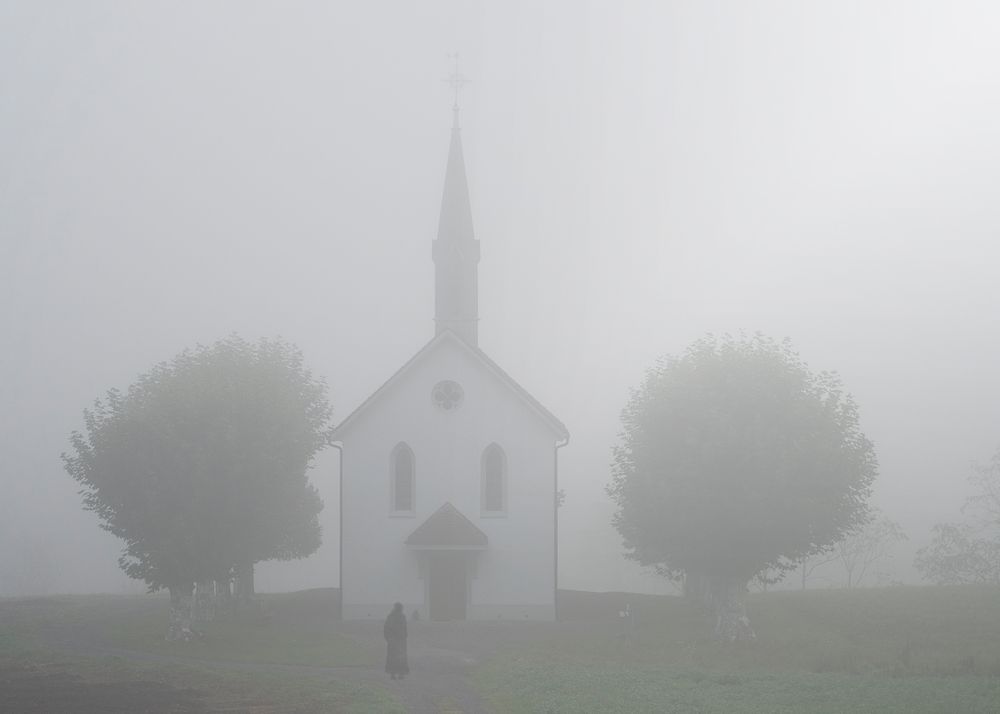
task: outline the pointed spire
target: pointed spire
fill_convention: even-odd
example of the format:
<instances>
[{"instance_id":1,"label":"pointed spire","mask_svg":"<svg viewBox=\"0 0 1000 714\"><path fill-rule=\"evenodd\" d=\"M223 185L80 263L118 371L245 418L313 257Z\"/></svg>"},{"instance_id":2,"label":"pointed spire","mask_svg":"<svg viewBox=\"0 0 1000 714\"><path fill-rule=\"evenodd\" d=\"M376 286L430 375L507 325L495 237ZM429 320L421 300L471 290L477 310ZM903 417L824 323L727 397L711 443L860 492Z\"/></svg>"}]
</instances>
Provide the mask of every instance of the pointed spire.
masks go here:
<instances>
[{"instance_id":1,"label":"pointed spire","mask_svg":"<svg viewBox=\"0 0 1000 714\"><path fill-rule=\"evenodd\" d=\"M474 240L471 206L465 169L461 137L461 130L455 126L451 132L449 151L439 220L438 239L449 242L453 241Z\"/></svg>"},{"instance_id":2,"label":"pointed spire","mask_svg":"<svg viewBox=\"0 0 1000 714\"><path fill-rule=\"evenodd\" d=\"M458 116L457 90L453 108L453 120L437 238L433 243L433 257L435 264L435 312L436 334L450 329L471 345L476 346L478 342L478 282L479 242L475 239Z\"/></svg>"}]
</instances>

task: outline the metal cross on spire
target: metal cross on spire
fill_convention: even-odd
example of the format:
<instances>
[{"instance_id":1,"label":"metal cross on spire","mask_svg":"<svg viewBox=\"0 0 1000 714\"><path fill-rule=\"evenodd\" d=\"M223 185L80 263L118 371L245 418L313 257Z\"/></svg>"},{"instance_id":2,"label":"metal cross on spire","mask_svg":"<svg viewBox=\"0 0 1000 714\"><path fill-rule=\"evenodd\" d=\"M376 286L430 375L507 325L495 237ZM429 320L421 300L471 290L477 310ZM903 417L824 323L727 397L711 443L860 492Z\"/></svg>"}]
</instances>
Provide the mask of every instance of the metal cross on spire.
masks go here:
<instances>
[{"instance_id":1,"label":"metal cross on spire","mask_svg":"<svg viewBox=\"0 0 1000 714\"><path fill-rule=\"evenodd\" d=\"M471 81L459 72L459 52L448 53L448 58L454 61L454 69L451 75L443 81L448 83L454 92L453 115L453 128L459 128L459 95L460 91L464 85Z\"/></svg>"}]
</instances>

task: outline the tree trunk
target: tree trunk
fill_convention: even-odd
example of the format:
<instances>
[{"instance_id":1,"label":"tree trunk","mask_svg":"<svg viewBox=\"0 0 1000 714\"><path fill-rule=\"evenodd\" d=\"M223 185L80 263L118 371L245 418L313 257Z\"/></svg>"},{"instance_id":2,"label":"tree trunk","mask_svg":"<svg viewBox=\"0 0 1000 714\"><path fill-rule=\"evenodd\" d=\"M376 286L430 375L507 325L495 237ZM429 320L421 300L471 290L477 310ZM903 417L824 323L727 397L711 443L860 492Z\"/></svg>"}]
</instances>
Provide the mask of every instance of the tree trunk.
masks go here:
<instances>
[{"instance_id":1,"label":"tree trunk","mask_svg":"<svg viewBox=\"0 0 1000 714\"><path fill-rule=\"evenodd\" d=\"M194 609L192 618L195 623L211 621L215 619L215 594L213 582L209 580L196 582L194 602Z\"/></svg>"},{"instance_id":2,"label":"tree trunk","mask_svg":"<svg viewBox=\"0 0 1000 714\"><path fill-rule=\"evenodd\" d=\"M217 615L223 618L227 618L233 616L234 604L234 599L232 594L231 581L227 580L219 580L215 581L216 602L216 611Z\"/></svg>"},{"instance_id":3,"label":"tree trunk","mask_svg":"<svg viewBox=\"0 0 1000 714\"><path fill-rule=\"evenodd\" d=\"M706 603L715 619L714 631L717 638L726 642L747 641L754 640L756 636L750 624L745 605L745 596L748 584L742 579L723 576L706 576L704 579Z\"/></svg>"},{"instance_id":4,"label":"tree trunk","mask_svg":"<svg viewBox=\"0 0 1000 714\"><path fill-rule=\"evenodd\" d=\"M254 565L252 561L244 561L237 566L236 579L236 591L237 607L241 610L245 611L249 609L255 593L254 586Z\"/></svg>"},{"instance_id":5,"label":"tree trunk","mask_svg":"<svg viewBox=\"0 0 1000 714\"><path fill-rule=\"evenodd\" d=\"M683 583L683 597L686 599L704 603L708 603L707 581L706 577L699 573L685 573Z\"/></svg>"},{"instance_id":6,"label":"tree trunk","mask_svg":"<svg viewBox=\"0 0 1000 714\"><path fill-rule=\"evenodd\" d=\"M193 604L192 600L193 584L185 584L169 588L170 598L170 619L166 636L166 641L190 641L195 637L192 628L192 612Z\"/></svg>"}]
</instances>

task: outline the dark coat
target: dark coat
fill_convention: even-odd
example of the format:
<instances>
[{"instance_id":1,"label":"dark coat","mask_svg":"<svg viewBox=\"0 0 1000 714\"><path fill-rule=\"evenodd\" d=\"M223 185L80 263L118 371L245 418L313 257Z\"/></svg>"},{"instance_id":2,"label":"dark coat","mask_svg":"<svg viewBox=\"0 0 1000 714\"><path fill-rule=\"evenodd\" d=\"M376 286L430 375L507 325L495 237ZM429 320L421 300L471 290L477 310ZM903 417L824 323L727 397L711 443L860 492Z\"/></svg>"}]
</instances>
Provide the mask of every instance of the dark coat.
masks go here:
<instances>
[{"instance_id":1,"label":"dark coat","mask_svg":"<svg viewBox=\"0 0 1000 714\"><path fill-rule=\"evenodd\" d=\"M386 673L393 675L404 675L409 673L406 650L407 634L407 626L406 617L401 609L394 609L385 620L384 629L384 636L387 643L387 651L385 669Z\"/></svg>"}]
</instances>

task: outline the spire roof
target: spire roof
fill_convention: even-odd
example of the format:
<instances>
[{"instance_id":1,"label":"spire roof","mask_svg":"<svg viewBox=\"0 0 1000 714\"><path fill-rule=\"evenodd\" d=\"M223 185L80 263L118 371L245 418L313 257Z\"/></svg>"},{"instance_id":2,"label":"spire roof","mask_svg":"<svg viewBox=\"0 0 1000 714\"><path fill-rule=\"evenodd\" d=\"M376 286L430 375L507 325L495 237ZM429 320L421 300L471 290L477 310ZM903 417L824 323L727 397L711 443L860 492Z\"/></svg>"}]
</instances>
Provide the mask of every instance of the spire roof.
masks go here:
<instances>
[{"instance_id":1,"label":"spire roof","mask_svg":"<svg viewBox=\"0 0 1000 714\"><path fill-rule=\"evenodd\" d=\"M465 80L458 72L456 55L456 70L450 80L455 91L453 118L437 237L433 242L432 255L435 265L435 332L453 331L474 347L478 341L478 264L480 256L479 242L475 239L459 122L458 92Z\"/></svg>"},{"instance_id":2,"label":"spire roof","mask_svg":"<svg viewBox=\"0 0 1000 714\"><path fill-rule=\"evenodd\" d=\"M452 128L446 173L439 220L438 239L445 242L474 240L474 234L471 207L465 170L460 128L456 126Z\"/></svg>"}]
</instances>

